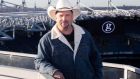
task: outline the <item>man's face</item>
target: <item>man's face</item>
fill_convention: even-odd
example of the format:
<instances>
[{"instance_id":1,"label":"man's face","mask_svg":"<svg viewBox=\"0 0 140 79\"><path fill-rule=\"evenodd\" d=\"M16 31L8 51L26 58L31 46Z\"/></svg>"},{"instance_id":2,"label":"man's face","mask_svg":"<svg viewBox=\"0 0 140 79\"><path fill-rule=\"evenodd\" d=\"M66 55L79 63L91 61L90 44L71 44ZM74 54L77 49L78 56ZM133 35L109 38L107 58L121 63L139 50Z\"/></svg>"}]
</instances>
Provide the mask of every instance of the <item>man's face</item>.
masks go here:
<instances>
[{"instance_id":1,"label":"man's face","mask_svg":"<svg viewBox=\"0 0 140 79\"><path fill-rule=\"evenodd\" d=\"M70 27L73 21L73 15L72 11L68 10L69 11L60 11L56 13L56 22L58 25L59 29L64 29L69 27L69 25Z\"/></svg>"}]
</instances>

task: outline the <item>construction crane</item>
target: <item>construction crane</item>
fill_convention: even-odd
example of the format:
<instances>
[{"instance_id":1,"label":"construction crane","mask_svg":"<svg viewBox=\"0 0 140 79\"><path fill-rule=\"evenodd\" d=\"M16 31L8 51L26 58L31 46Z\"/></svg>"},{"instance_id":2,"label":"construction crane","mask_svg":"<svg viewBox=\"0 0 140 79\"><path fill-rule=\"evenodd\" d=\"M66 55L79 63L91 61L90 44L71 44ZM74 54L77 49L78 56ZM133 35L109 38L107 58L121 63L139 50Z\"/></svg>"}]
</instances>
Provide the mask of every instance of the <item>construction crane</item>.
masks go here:
<instances>
[{"instance_id":1,"label":"construction crane","mask_svg":"<svg viewBox=\"0 0 140 79\"><path fill-rule=\"evenodd\" d=\"M50 6L51 2L51 0L48 0L48 8Z\"/></svg>"},{"instance_id":2,"label":"construction crane","mask_svg":"<svg viewBox=\"0 0 140 79\"><path fill-rule=\"evenodd\" d=\"M22 0L22 11L24 11L26 4L25 0Z\"/></svg>"},{"instance_id":3,"label":"construction crane","mask_svg":"<svg viewBox=\"0 0 140 79\"><path fill-rule=\"evenodd\" d=\"M112 4L112 0L108 0L108 11L112 9L111 2Z\"/></svg>"},{"instance_id":4,"label":"construction crane","mask_svg":"<svg viewBox=\"0 0 140 79\"><path fill-rule=\"evenodd\" d=\"M80 0L77 0L77 6L80 2Z\"/></svg>"},{"instance_id":5,"label":"construction crane","mask_svg":"<svg viewBox=\"0 0 140 79\"><path fill-rule=\"evenodd\" d=\"M3 5L4 6L9 8L10 6L7 5L12 5L16 7L16 9L17 9L21 8L23 12L26 4L26 1L24 0L22 0L22 4L20 5L13 3L7 1L1 0L0 7L1 5L1 11L3 9ZM13 7L11 7L11 8L12 8Z\"/></svg>"}]
</instances>

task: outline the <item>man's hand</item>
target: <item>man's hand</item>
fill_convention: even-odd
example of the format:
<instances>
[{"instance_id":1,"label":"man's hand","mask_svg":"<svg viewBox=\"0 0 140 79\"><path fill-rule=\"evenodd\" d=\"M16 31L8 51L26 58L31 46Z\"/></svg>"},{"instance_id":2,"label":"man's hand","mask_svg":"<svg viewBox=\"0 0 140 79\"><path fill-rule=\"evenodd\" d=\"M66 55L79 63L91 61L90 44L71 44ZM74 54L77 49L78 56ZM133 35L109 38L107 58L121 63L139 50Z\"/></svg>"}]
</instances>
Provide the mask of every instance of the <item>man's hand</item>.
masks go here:
<instances>
[{"instance_id":1,"label":"man's hand","mask_svg":"<svg viewBox=\"0 0 140 79\"><path fill-rule=\"evenodd\" d=\"M54 79L65 79L63 73L59 72L60 71L55 71L53 75Z\"/></svg>"}]
</instances>

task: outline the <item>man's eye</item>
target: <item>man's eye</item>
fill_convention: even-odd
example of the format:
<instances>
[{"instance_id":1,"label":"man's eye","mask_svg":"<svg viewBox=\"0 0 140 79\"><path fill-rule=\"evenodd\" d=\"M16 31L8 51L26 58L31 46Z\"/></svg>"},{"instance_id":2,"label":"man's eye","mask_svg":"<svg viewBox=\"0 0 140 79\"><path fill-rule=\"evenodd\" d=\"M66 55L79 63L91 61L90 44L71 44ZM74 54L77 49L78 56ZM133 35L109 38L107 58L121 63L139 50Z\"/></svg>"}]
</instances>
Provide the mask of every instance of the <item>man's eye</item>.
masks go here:
<instances>
[{"instance_id":1,"label":"man's eye","mask_svg":"<svg viewBox=\"0 0 140 79\"><path fill-rule=\"evenodd\" d=\"M63 15L60 15L60 17L63 17Z\"/></svg>"}]
</instances>

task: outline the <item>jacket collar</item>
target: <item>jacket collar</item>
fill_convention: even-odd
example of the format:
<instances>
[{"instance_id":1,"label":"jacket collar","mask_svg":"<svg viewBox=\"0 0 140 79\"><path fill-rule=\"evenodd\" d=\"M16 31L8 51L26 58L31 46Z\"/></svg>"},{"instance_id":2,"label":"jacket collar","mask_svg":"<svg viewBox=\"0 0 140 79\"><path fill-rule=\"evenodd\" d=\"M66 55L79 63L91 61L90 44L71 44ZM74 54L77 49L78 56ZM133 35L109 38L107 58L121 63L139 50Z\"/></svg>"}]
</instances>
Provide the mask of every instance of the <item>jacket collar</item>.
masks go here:
<instances>
[{"instance_id":1,"label":"jacket collar","mask_svg":"<svg viewBox=\"0 0 140 79\"><path fill-rule=\"evenodd\" d=\"M55 24L51 31L51 39L55 39L63 36L63 35L58 29L56 25ZM79 26L73 23L72 26L73 24L74 30L75 35L80 35L85 34L84 30Z\"/></svg>"},{"instance_id":2,"label":"jacket collar","mask_svg":"<svg viewBox=\"0 0 140 79\"><path fill-rule=\"evenodd\" d=\"M84 30L79 26L73 23L72 26L73 24L74 32L74 50L67 40L63 35L58 29L56 25L55 24L51 31L51 39L57 39L57 38L62 42L68 46L74 53L73 56L74 61L75 59L79 45L82 38L82 34L85 34Z\"/></svg>"}]
</instances>

